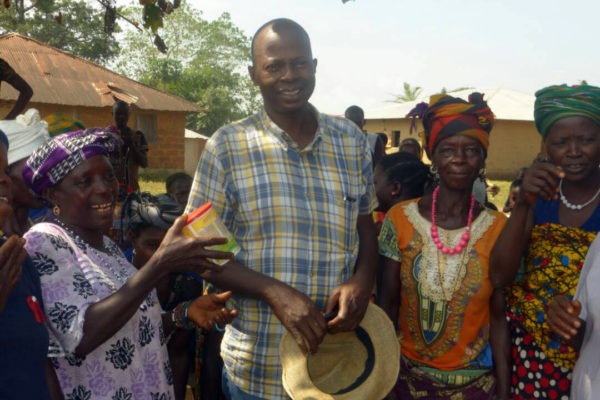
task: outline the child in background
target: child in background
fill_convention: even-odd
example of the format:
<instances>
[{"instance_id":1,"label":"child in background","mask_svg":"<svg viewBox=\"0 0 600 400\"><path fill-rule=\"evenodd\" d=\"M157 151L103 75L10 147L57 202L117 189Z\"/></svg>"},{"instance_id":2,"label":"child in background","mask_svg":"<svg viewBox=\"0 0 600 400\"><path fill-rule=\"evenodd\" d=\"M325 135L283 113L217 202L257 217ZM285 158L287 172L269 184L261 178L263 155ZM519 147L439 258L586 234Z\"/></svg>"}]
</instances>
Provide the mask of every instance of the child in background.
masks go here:
<instances>
[{"instance_id":1,"label":"child in background","mask_svg":"<svg viewBox=\"0 0 600 400\"><path fill-rule=\"evenodd\" d=\"M399 152L408 153L412 154L420 160L422 159L423 151L421 145L417 139L413 138L405 138L401 143L399 147Z\"/></svg>"},{"instance_id":2,"label":"child in background","mask_svg":"<svg viewBox=\"0 0 600 400\"><path fill-rule=\"evenodd\" d=\"M187 203L193 180L191 176L184 172L177 172L167 177L166 182L166 190L168 195L172 197L175 201L183 207L185 207Z\"/></svg>"},{"instance_id":3,"label":"child in background","mask_svg":"<svg viewBox=\"0 0 600 400\"><path fill-rule=\"evenodd\" d=\"M182 214L183 208L168 196L153 196L149 193L131 193L126 199L123 206L127 225L126 235L133 248L130 261L138 269L144 265L159 247L167 231L178 216ZM184 400L189 372L196 357L196 380L200 379L202 364L197 361L203 357L202 349L207 331L221 329L237 315L237 311L226 309L225 303L231 296L231 292L211 293L200 298L207 322L202 331L191 325L185 329L177 329L168 340L167 347L173 375L173 382L176 399ZM192 273L172 274L156 288L161 307L166 311L171 310L179 303L193 300L203 293L203 283L201 277ZM198 387L198 381L193 386Z\"/></svg>"},{"instance_id":4,"label":"child in background","mask_svg":"<svg viewBox=\"0 0 600 400\"><path fill-rule=\"evenodd\" d=\"M511 182L511 184L509 189L509 193L504 206L502 212L508 216L510 215L514 206L519 193L520 189L522 185L522 179L516 179Z\"/></svg>"},{"instance_id":5,"label":"child in background","mask_svg":"<svg viewBox=\"0 0 600 400\"><path fill-rule=\"evenodd\" d=\"M385 213L394 205L399 202L423 196L425 188L433 179L428 167L413 154L404 152L398 152L383 157L379 164L375 167L374 174L374 181L375 189L379 204L377 211Z\"/></svg>"}]
</instances>

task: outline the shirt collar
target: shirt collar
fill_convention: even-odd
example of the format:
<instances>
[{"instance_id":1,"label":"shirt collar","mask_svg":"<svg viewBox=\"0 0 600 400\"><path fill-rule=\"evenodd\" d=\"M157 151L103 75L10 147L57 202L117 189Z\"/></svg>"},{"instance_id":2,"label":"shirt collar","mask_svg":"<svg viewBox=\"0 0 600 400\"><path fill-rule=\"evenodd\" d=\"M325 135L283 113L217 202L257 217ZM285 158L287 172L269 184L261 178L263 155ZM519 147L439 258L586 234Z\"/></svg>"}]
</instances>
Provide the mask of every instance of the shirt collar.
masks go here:
<instances>
[{"instance_id":1,"label":"shirt collar","mask_svg":"<svg viewBox=\"0 0 600 400\"><path fill-rule=\"evenodd\" d=\"M264 126L265 133L274 136L276 140L280 143L285 150L291 149L298 150L298 146L285 131L278 126L268 115L263 106L259 116ZM324 130L324 124L322 120L322 116L314 106L309 103L308 105L311 113L315 116L318 124L314 139L300 152L312 151L317 149L320 142L323 141L330 141L325 128Z\"/></svg>"}]
</instances>

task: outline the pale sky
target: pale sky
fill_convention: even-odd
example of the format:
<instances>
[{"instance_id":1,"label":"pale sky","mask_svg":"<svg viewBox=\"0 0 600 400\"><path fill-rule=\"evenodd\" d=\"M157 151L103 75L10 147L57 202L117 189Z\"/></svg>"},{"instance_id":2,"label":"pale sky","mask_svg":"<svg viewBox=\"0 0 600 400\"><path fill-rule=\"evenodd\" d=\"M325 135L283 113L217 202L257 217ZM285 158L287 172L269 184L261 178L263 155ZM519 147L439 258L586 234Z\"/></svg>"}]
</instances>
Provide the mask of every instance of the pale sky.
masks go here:
<instances>
[{"instance_id":1,"label":"pale sky","mask_svg":"<svg viewBox=\"0 0 600 400\"><path fill-rule=\"evenodd\" d=\"M186 0L202 11L205 18L211 20L226 12L230 12L232 21L250 36L266 21L279 17L291 18L303 26L311 38L314 56L318 59L317 85L311 101L322 112L341 114L348 105L356 104L367 110L389 106L393 93L403 93L403 82L422 87L424 95L438 92L441 88L474 87L482 88L499 86L532 94L538 89L548 85L562 83L575 84L584 78L589 84L600 85L600 19L600 0L586 0L357 0L342 4L341 0Z\"/></svg>"}]
</instances>

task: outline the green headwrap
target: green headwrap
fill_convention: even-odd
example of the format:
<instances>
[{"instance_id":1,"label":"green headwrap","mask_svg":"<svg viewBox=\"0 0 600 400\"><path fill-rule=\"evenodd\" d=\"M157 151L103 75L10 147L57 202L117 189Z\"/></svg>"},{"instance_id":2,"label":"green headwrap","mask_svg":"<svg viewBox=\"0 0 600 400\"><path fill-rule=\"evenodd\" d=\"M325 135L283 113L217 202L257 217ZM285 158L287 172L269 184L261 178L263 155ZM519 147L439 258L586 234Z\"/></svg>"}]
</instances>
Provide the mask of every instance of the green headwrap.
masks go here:
<instances>
[{"instance_id":1,"label":"green headwrap","mask_svg":"<svg viewBox=\"0 0 600 400\"><path fill-rule=\"evenodd\" d=\"M535 92L536 98L534 109L534 116L536 127L540 134L545 139L550 128L555 122L561 119L569 117L584 117L589 119L600 126L600 88L588 85L568 86L563 84L547 87Z\"/></svg>"}]
</instances>

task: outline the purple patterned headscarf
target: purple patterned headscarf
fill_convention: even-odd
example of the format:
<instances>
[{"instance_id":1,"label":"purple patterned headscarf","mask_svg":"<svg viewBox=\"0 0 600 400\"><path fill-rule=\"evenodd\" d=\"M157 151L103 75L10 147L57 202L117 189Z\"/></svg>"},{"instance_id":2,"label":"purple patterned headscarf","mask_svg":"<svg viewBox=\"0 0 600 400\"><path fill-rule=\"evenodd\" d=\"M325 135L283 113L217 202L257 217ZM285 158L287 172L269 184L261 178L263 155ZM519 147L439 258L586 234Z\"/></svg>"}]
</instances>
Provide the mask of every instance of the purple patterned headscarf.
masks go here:
<instances>
[{"instance_id":1,"label":"purple patterned headscarf","mask_svg":"<svg viewBox=\"0 0 600 400\"><path fill-rule=\"evenodd\" d=\"M39 147L28 159L22 173L24 180L33 192L41 196L44 190L57 184L85 160L98 155L104 155L109 156L115 149L117 141L113 133L104 128L93 128L61 134Z\"/></svg>"}]
</instances>

